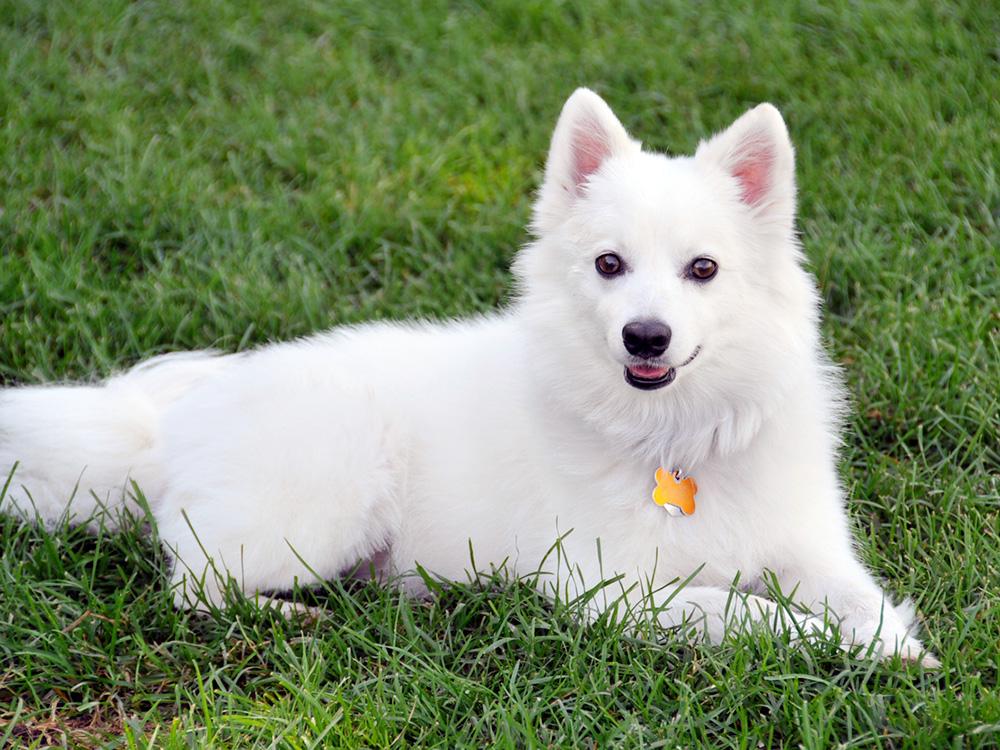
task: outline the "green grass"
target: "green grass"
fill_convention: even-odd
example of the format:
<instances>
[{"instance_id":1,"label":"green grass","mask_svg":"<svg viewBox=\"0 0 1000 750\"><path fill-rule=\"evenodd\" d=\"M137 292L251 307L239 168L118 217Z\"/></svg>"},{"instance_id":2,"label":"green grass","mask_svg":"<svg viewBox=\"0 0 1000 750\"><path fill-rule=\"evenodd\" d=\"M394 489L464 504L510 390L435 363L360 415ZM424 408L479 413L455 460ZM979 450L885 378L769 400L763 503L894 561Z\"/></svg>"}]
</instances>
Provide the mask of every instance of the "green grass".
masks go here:
<instances>
[{"instance_id":1,"label":"green grass","mask_svg":"<svg viewBox=\"0 0 1000 750\"><path fill-rule=\"evenodd\" d=\"M938 672L856 659L823 645L797 650L752 636L717 648L628 637L608 624L587 628L522 587L464 586L423 603L377 587L337 584L316 596L331 615L312 626L293 626L247 605L209 619L173 611L159 549L140 531L92 536L71 528L49 533L0 518L0 746L253 747L397 746L738 747L982 747L1000 745L1000 281L1000 143L1000 12L991 2L762 3L751 12L727 12L714 4L619 2L164 2L0 0L0 383L93 378L160 352L211 346L234 350L370 317L453 316L488 310L504 299L552 126L562 101L578 84L594 86L649 147L681 153L762 99L782 108L797 146L803 242L827 303L824 331L835 359L844 363L853 400L842 465L862 555L894 593L915 598L943 667Z\"/></svg>"}]
</instances>

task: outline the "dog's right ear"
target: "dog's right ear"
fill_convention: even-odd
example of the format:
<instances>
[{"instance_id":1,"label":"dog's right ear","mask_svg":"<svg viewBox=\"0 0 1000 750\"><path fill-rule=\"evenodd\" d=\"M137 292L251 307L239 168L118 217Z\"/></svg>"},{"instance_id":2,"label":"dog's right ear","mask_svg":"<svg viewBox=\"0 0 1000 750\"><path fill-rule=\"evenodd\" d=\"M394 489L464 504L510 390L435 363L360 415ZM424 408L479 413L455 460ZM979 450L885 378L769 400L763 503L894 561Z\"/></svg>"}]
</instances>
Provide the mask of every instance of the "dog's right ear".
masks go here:
<instances>
[{"instance_id":1,"label":"dog's right ear","mask_svg":"<svg viewBox=\"0 0 1000 750\"><path fill-rule=\"evenodd\" d=\"M639 144L631 140L620 122L602 98L589 89L579 88L566 101L554 132L546 165L544 181L534 208L533 228L537 235L541 235L555 228L565 219L572 205L584 192L588 181L610 157L639 150Z\"/></svg>"}]
</instances>

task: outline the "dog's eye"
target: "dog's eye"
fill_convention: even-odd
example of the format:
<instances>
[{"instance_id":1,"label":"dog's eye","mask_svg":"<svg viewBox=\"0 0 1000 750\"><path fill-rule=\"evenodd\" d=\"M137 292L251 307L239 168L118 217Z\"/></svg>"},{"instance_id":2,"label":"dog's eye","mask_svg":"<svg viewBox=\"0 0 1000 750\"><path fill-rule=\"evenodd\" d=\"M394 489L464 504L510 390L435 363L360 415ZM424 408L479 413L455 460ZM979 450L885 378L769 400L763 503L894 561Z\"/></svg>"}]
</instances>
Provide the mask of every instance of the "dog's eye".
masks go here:
<instances>
[{"instance_id":1,"label":"dog's eye","mask_svg":"<svg viewBox=\"0 0 1000 750\"><path fill-rule=\"evenodd\" d=\"M609 277L615 276L623 272L625 268L624 262L616 253L606 253L597 257L595 261L595 266L597 270L602 276Z\"/></svg>"},{"instance_id":2,"label":"dog's eye","mask_svg":"<svg viewBox=\"0 0 1000 750\"><path fill-rule=\"evenodd\" d=\"M718 264L709 258L705 257L700 257L692 261L688 269L688 276L693 279L699 281L707 281L714 277L718 270Z\"/></svg>"}]
</instances>

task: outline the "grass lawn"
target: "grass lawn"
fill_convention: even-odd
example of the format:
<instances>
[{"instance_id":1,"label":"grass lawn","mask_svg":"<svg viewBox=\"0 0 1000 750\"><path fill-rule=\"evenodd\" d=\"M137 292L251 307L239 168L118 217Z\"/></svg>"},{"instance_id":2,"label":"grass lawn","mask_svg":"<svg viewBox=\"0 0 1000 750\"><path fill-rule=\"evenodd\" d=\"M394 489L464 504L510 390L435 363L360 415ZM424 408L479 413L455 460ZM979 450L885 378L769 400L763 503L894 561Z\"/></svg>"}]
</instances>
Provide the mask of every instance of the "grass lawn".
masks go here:
<instances>
[{"instance_id":1,"label":"grass lawn","mask_svg":"<svg viewBox=\"0 0 1000 750\"><path fill-rule=\"evenodd\" d=\"M827 303L824 332L835 359L844 365L853 399L841 466L861 553L894 594L914 598L943 667L936 672L854 658L829 645L793 650L761 636L713 647L626 636L608 624L587 628L522 587L464 586L422 603L373 586L332 584L315 596L331 615L312 626L294 626L246 605L212 618L174 612L158 547L140 532L90 536L74 528L48 533L0 518L0 747L479 747L983 747L1000 745L1000 230L1000 10L991 2L760 3L752 13L727 14L719 4L627 2L261 2L0 1L0 384L102 376L155 353L211 346L233 351L343 323L380 317L449 316L489 310L509 294L508 263L519 245L558 108L576 85L590 85L607 98L629 129L653 148L681 153L758 101L770 100L784 112L797 148L803 242Z\"/></svg>"}]
</instances>

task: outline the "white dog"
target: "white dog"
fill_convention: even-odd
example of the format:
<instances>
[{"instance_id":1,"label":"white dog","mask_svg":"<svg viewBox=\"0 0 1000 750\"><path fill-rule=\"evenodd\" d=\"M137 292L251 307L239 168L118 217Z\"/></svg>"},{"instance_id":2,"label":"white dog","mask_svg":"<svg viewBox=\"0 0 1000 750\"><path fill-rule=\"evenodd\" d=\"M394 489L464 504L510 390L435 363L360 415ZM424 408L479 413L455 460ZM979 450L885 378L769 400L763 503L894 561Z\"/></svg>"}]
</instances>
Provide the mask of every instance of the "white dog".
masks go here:
<instances>
[{"instance_id":1,"label":"white dog","mask_svg":"<svg viewBox=\"0 0 1000 750\"><path fill-rule=\"evenodd\" d=\"M894 605L856 557L836 468L840 385L819 340L817 293L795 238L794 157L784 122L775 107L760 104L685 158L643 152L600 97L582 88L567 100L554 134L532 226L535 237L514 262L519 291L511 307L490 317L448 323L366 324L228 357L209 352L160 357L96 386L10 388L0 395L0 475L14 474L3 502L5 510L53 520L71 508L81 518L100 506L135 506L129 490L133 479L148 498L161 538L172 553L178 604L221 603L221 569L250 595L337 576L363 561L394 581L417 566L452 580L495 566L534 578L546 592L574 596L616 579L590 600L590 610L640 604L667 626L686 625L716 641L735 625L769 624L807 633L835 613L845 643L871 644L875 653L934 662L914 635L911 609ZM792 611L765 597L768 577L819 618ZM736 577L751 595L733 595Z\"/></svg>"}]
</instances>

